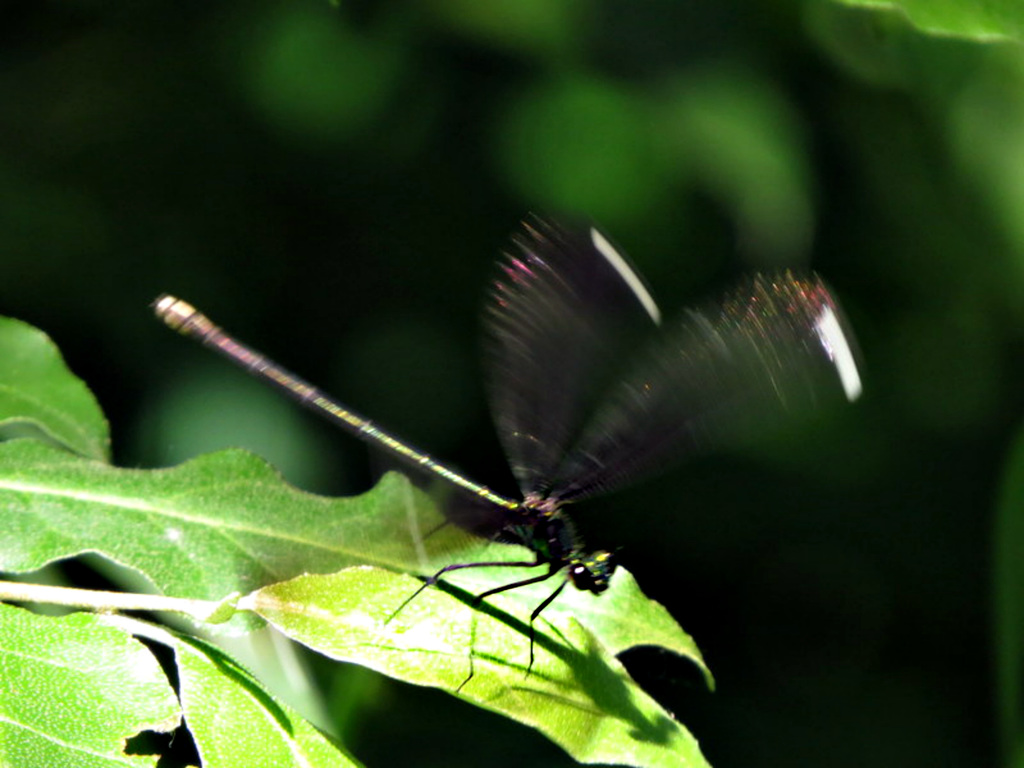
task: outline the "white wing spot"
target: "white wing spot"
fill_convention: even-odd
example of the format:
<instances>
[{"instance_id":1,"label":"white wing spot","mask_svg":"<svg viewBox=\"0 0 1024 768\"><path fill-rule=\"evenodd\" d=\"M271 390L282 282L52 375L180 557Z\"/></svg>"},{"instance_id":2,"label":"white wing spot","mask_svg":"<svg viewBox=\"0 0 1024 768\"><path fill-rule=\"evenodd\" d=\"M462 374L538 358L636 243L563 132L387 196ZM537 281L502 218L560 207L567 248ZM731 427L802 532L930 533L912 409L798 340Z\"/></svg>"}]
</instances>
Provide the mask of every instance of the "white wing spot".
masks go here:
<instances>
[{"instance_id":1,"label":"white wing spot","mask_svg":"<svg viewBox=\"0 0 1024 768\"><path fill-rule=\"evenodd\" d=\"M845 393L848 400L852 402L859 398L862 392L862 383L853 354L845 335L835 314L830 307L825 307L816 323L815 328L819 338L828 351L837 371Z\"/></svg>"},{"instance_id":2,"label":"white wing spot","mask_svg":"<svg viewBox=\"0 0 1024 768\"><path fill-rule=\"evenodd\" d=\"M165 536L169 541L176 542L180 541L183 537L183 533L181 529L173 527L169 527L165 529Z\"/></svg>"},{"instance_id":3,"label":"white wing spot","mask_svg":"<svg viewBox=\"0 0 1024 768\"><path fill-rule=\"evenodd\" d=\"M615 269L640 302L655 324L661 324L661 313L656 303L644 285L642 280L617 251L596 228L591 228L591 238L594 246Z\"/></svg>"}]
</instances>

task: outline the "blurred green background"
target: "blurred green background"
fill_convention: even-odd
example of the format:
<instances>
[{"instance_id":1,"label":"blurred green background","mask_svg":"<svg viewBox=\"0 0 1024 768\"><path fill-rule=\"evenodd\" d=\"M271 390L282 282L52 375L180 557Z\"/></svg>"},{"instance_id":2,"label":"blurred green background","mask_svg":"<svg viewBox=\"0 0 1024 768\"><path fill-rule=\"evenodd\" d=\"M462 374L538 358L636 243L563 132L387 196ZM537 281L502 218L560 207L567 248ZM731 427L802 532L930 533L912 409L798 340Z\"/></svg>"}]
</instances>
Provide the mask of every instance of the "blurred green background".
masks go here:
<instances>
[{"instance_id":1,"label":"blurred green background","mask_svg":"<svg viewBox=\"0 0 1024 768\"><path fill-rule=\"evenodd\" d=\"M486 412L477 355L478 311L494 257L518 219L532 209L577 211L594 217L632 255L667 310L719 291L745 270L783 265L813 267L831 281L857 330L865 362L866 396L854 408L818 414L797 429L671 469L661 478L578 509L575 516L592 546L622 546L622 561L699 642L720 684L712 695L683 661L651 650L625 658L641 683L692 729L715 767L991 765L1014 740L1020 651L1014 625L993 625L993 605L1015 606L1014 526L1024 490L1001 483L1021 419L1024 339L1024 50L925 36L895 16L820 2L625 0L448 0L353 2L336 9L321 0L125 3L6 2L0 8L0 310L50 332L110 416L118 464L161 467L219 447L244 445L271 459L292 483L323 493L351 493L369 487L374 470L364 448L152 321L147 305L163 290L188 298L236 334L398 433L502 490L513 489ZM313 660L338 733L368 765L564 766L573 763L542 737L444 695Z\"/></svg>"}]
</instances>

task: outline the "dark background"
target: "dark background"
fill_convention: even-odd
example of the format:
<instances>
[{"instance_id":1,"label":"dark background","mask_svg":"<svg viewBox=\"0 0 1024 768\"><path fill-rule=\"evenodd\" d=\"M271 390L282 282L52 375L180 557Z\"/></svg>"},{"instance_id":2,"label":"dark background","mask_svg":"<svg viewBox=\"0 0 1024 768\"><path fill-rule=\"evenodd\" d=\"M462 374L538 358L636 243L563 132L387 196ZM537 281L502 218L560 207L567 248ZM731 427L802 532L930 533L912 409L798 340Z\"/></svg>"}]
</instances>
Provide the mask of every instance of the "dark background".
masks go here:
<instances>
[{"instance_id":1,"label":"dark background","mask_svg":"<svg viewBox=\"0 0 1024 768\"><path fill-rule=\"evenodd\" d=\"M926 37L894 17L825 3L550 0L445 0L347 3L339 10L317 0L115 3L97 1L0 3L0 310L49 332L109 415L117 464L160 467L218 447L245 445L267 457L295 484L324 493L355 493L373 482L364 448L156 324L146 306L163 290L186 297L238 335L415 443L504 491L512 487L486 412L477 355L477 314L494 256L520 217L530 209L578 211L592 216L633 256L666 310L717 292L746 270L784 265L812 267L831 281L857 331L865 362L866 397L853 408L816 414L799 428L675 467L654 481L589 504L575 515L592 546L623 546L622 561L699 642L720 686L708 694L686 662L652 650L626 657L640 681L693 730L715 768L771 766L978 766L996 761L990 549L1001 475L1020 417L1024 306L1024 59L1020 48ZM571 765L543 737L445 696L313 660L337 734L369 765Z\"/></svg>"}]
</instances>

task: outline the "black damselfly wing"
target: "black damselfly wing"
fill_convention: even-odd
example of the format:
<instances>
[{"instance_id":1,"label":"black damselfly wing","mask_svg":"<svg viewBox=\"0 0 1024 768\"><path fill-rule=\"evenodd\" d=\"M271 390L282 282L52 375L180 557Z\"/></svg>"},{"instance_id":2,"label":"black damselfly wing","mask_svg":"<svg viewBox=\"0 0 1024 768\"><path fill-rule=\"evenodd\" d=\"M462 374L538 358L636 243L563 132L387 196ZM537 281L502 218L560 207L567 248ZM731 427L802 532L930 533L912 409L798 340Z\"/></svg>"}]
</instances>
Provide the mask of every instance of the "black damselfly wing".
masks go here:
<instances>
[{"instance_id":1,"label":"black damselfly wing","mask_svg":"<svg viewBox=\"0 0 1024 768\"><path fill-rule=\"evenodd\" d=\"M721 302L690 311L657 332L640 354L624 357L606 334L626 318L645 316L652 330L659 315L642 279L594 227L571 229L534 217L513 237L514 248L500 263L500 272L484 315L489 387L495 425L525 497L533 493L562 503L613 490L681 455L726 443L740 430L793 411L803 411L836 392L854 400L860 389L853 357L852 337L830 292L817 276L759 275L747 280ZM595 371L609 366L625 373L581 431L581 394Z\"/></svg>"},{"instance_id":2,"label":"black damselfly wing","mask_svg":"<svg viewBox=\"0 0 1024 768\"><path fill-rule=\"evenodd\" d=\"M634 269L597 230L589 226L565 227L536 216L524 221L498 265L499 271L484 311L484 355L490 404L498 436L523 496L545 495L571 444L578 439L584 415L605 375L617 369L626 347L635 336L649 336L661 318L648 289Z\"/></svg>"},{"instance_id":3,"label":"black damselfly wing","mask_svg":"<svg viewBox=\"0 0 1024 768\"><path fill-rule=\"evenodd\" d=\"M829 399L857 399L861 386L850 333L830 292L818 277L784 273L750 278L720 303L698 311L692 309L662 331L604 403L556 473L549 495L561 501L576 500L618 488L680 456L729 444L775 424L782 417L797 416Z\"/></svg>"}]
</instances>

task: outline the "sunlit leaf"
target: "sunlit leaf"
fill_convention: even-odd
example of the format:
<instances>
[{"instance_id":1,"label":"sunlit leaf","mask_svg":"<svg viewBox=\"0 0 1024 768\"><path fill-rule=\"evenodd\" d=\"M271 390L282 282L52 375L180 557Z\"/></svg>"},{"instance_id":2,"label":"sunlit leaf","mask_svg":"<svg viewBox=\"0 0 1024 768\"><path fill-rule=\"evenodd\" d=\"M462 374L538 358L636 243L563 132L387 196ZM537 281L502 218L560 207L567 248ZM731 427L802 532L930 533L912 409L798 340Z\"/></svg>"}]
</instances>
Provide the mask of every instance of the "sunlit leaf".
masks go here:
<instances>
[{"instance_id":1,"label":"sunlit leaf","mask_svg":"<svg viewBox=\"0 0 1024 768\"><path fill-rule=\"evenodd\" d=\"M312 572L327 572L363 563L388 570L365 569L277 584L258 593L259 613L290 635L334 657L348 659L405 680L457 691L474 667L474 679L462 688L462 696L539 728L582 760L621 762L628 753L641 765L700 765L700 754L692 737L635 687L612 655L635 645L662 645L695 662L711 680L694 643L660 606L642 596L629 574L620 568L608 592L598 597L569 587L536 621L537 664L525 684L530 652L528 616L559 582L560 578L497 595L475 610L471 595L518 579L525 568L469 568L446 580L446 589L426 589L381 630L380 625L421 583L398 572L426 575L451 562L530 560L525 549L477 540L451 526L435 530L441 519L428 498L399 475L388 475L374 491L352 499L326 499L290 488L261 460L238 450L212 454L170 470L123 470L81 459L34 441L22 440L0 445L0 524L17 534L0 540L0 567L10 570L35 568L54 559L90 550L142 572L167 595L213 599Z\"/></svg>"},{"instance_id":2,"label":"sunlit leaf","mask_svg":"<svg viewBox=\"0 0 1024 768\"><path fill-rule=\"evenodd\" d=\"M57 618L37 615L22 609L0 604L0 765L22 768L148 766L156 765L156 756L125 754L126 739L146 730L168 732L177 727L180 717L177 700L157 661L145 646L119 630L104 625L98 616L80 613Z\"/></svg>"},{"instance_id":3,"label":"sunlit leaf","mask_svg":"<svg viewBox=\"0 0 1024 768\"><path fill-rule=\"evenodd\" d=\"M465 592L429 588L403 607L420 582L375 568L357 568L326 576L305 576L260 590L251 600L257 611L290 637L333 658L362 664L404 681L448 690L471 702L538 729L582 762L653 766L707 766L694 737L636 685L602 642L585 627L586 617L562 613L539 618L534 665L529 669L529 626L518 614L519 602L506 595L494 596L482 610L475 610ZM646 624L640 620L636 631L643 632Z\"/></svg>"},{"instance_id":4,"label":"sunlit leaf","mask_svg":"<svg viewBox=\"0 0 1024 768\"><path fill-rule=\"evenodd\" d=\"M0 525L15 534L0 538L0 570L26 571L85 552L96 552L144 574L166 595L215 600L308 573L327 573L355 565L374 565L398 572L427 575L452 562L528 560L532 557L525 549L477 540L450 525L429 535L442 520L427 496L398 475L389 473L374 490L358 497L333 499L308 494L285 484L267 463L238 450L206 455L171 470L122 470L97 462L86 461L30 440L0 444ZM570 588L546 610L549 616L573 615L599 635L614 654L638 644L660 644L702 665L699 652L662 607L644 598L627 572L620 569L608 594L597 596ZM503 568L466 570L452 580L474 593L515 580ZM500 596L522 620L554 587L546 583Z\"/></svg>"},{"instance_id":5,"label":"sunlit leaf","mask_svg":"<svg viewBox=\"0 0 1024 768\"><path fill-rule=\"evenodd\" d=\"M185 719L205 768L248 768L252 766L273 766L277 768L346 768L360 765L326 736L286 705L278 701L248 672L222 651L196 639L183 637L154 626L121 617L107 617L106 622L169 646L175 650L181 703Z\"/></svg>"},{"instance_id":6,"label":"sunlit leaf","mask_svg":"<svg viewBox=\"0 0 1024 768\"><path fill-rule=\"evenodd\" d=\"M0 437L39 436L91 458L106 459L109 451L109 437L107 423L95 399L84 383L68 370L56 346L44 333L22 322L8 318L0 318Z\"/></svg>"},{"instance_id":7,"label":"sunlit leaf","mask_svg":"<svg viewBox=\"0 0 1024 768\"><path fill-rule=\"evenodd\" d=\"M307 572L328 572L356 564L371 563L395 569L407 569L417 558L417 545L405 516L431 504L398 475L386 477L376 491L353 498L331 499L303 492L284 483L274 469L252 454L233 450L206 455L172 469L130 471L83 459L28 439L0 444L0 526L9 534L0 538L0 570L22 572L86 552L95 552L146 575L161 592L175 596L217 600L235 591L243 592Z\"/></svg>"}]
</instances>

